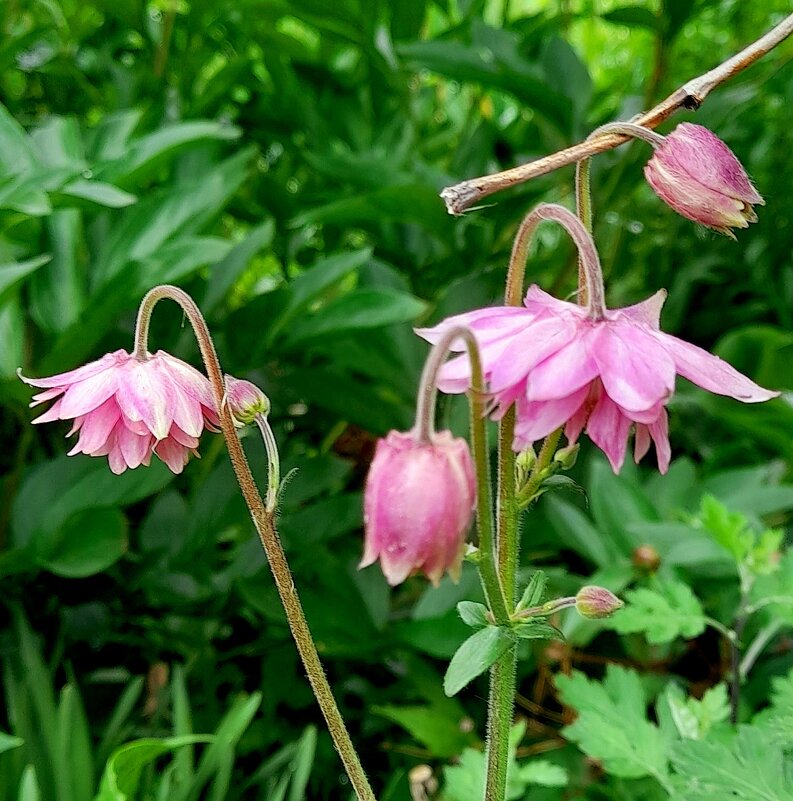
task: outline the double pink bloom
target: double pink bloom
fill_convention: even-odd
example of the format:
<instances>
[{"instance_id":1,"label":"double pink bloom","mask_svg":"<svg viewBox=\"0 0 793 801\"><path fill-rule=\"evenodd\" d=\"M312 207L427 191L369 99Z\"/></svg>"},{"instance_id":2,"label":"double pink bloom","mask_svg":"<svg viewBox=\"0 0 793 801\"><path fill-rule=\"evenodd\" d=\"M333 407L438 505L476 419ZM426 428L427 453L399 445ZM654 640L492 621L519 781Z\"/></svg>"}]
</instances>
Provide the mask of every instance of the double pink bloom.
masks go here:
<instances>
[{"instance_id":1,"label":"double pink bloom","mask_svg":"<svg viewBox=\"0 0 793 801\"><path fill-rule=\"evenodd\" d=\"M33 398L32 406L55 399L52 407L32 422L39 423L65 419L75 419L70 434L79 432L79 439L68 455L83 453L93 456L107 456L111 470L118 475L127 469L149 464L153 452L175 473L181 473L191 452L196 454L200 436L205 426L213 430L219 423L208 379L195 368L161 350L141 361L123 350L118 350L77 369L47 378L33 379L20 376L27 384L44 389Z\"/></svg>"},{"instance_id":2,"label":"double pink bloom","mask_svg":"<svg viewBox=\"0 0 793 801\"><path fill-rule=\"evenodd\" d=\"M484 374L493 401L493 417L500 418L513 403L516 409L514 449L519 451L564 425L567 438L573 443L584 429L594 443L604 451L616 473L624 462L630 428L635 427L634 457L637 462L647 453L651 440L655 443L659 471L666 473L670 460L666 405L674 390L677 374L712 392L747 402L763 402L779 394L763 389L717 356L659 330L660 312L667 293L663 291L634 306L606 311L601 319L594 319L586 308L556 299L532 284L526 295L523 307L491 307L454 316L429 329L420 329L416 333L435 344L450 327L466 326L474 333L480 348ZM438 388L449 393L464 393L471 387L469 357L463 354L449 361L441 370ZM464 349L460 342L452 350Z\"/></svg>"}]
</instances>

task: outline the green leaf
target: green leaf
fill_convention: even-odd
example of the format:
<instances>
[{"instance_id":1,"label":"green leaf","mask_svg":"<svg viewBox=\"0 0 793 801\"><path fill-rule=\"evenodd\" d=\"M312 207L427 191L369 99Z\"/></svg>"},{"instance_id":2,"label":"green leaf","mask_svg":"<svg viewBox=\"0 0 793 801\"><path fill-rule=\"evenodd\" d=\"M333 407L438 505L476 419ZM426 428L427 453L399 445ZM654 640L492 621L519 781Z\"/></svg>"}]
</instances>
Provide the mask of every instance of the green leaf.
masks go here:
<instances>
[{"instance_id":1,"label":"green leaf","mask_svg":"<svg viewBox=\"0 0 793 801\"><path fill-rule=\"evenodd\" d=\"M447 696L453 696L475 678L492 666L495 661L514 646L515 640L511 632L500 627L488 626L469 637L460 647L454 655L448 667L444 680L444 690Z\"/></svg>"},{"instance_id":2,"label":"green leaf","mask_svg":"<svg viewBox=\"0 0 793 801\"><path fill-rule=\"evenodd\" d=\"M562 730L564 736L576 743L589 756L603 761L606 771L620 778L638 778L650 775L667 787L669 743L657 726L646 719L646 698L637 672L609 663L605 680L601 683L587 678L582 672L574 671L570 676L556 675L556 684L564 703L574 708L578 714L576 721Z\"/></svg>"},{"instance_id":3,"label":"green leaf","mask_svg":"<svg viewBox=\"0 0 793 801\"><path fill-rule=\"evenodd\" d=\"M56 541L49 541L46 551L40 552L37 560L40 566L55 574L69 578L83 578L104 571L120 559L127 550L127 522L123 514L116 508L90 508L78 512L69 518L61 528Z\"/></svg>"},{"instance_id":4,"label":"green leaf","mask_svg":"<svg viewBox=\"0 0 793 801\"><path fill-rule=\"evenodd\" d=\"M728 720L730 715L730 707L726 684L722 682L708 689L700 701L692 697L686 698L678 684L670 683L665 692L663 698L668 704L672 718L680 736L687 739L698 740L702 739L715 724Z\"/></svg>"},{"instance_id":5,"label":"green leaf","mask_svg":"<svg viewBox=\"0 0 793 801\"><path fill-rule=\"evenodd\" d=\"M156 739L152 738L140 739L127 744L115 750L108 760L100 783L100 787L94 801L130 801L136 796L143 768L164 754L186 745L203 742L211 742L214 738L204 735L190 735L186 736Z\"/></svg>"},{"instance_id":6,"label":"green leaf","mask_svg":"<svg viewBox=\"0 0 793 801\"><path fill-rule=\"evenodd\" d=\"M426 310L426 304L413 296L399 291L383 289L372 289L366 288L347 293L330 302L312 315L298 319L289 330L285 345L292 348L324 337L337 336L398 323L412 322Z\"/></svg>"},{"instance_id":7,"label":"green leaf","mask_svg":"<svg viewBox=\"0 0 793 801\"><path fill-rule=\"evenodd\" d=\"M544 509L549 520L561 542L599 567L607 567L624 556L610 538L604 537L578 508L569 502L553 496L545 496Z\"/></svg>"},{"instance_id":8,"label":"green leaf","mask_svg":"<svg viewBox=\"0 0 793 801\"><path fill-rule=\"evenodd\" d=\"M711 741L686 741L679 744L672 750L672 761L677 775L675 783L678 793L674 798L682 801L711 801L715 799L734 799L738 801L793 801L793 785L790 781L782 746L769 742L751 726L739 726L737 735L731 744Z\"/></svg>"},{"instance_id":9,"label":"green leaf","mask_svg":"<svg viewBox=\"0 0 793 801\"><path fill-rule=\"evenodd\" d=\"M19 747L23 745L24 741L22 738L7 734L1 731L0 732L0 754Z\"/></svg>"},{"instance_id":10,"label":"green leaf","mask_svg":"<svg viewBox=\"0 0 793 801\"><path fill-rule=\"evenodd\" d=\"M411 736L425 747L437 758L450 758L459 754L464 747L472 744L472 733L466 733L460 724L465 715L463 710L459 710L459 714L454 714L452 710L441 710L437 706L424 704L399 706L395 705L375 706L370 711L396 723L407 731Z\"/></svg>"},{"instance_id":11,"label":"green leaf","mask_svg":"<svg viewBox=\"0 0 793 801\"><path fill-rule=\"evenodd\" d=\"M14 287L22 280L52 259L52 256L48 254L41 255L21 262L11 262L0 265L0 300L4 299L6 293Z\"/></svg>"},{"instance_id":12,"label":"green leaf","mask_svg":"<svg viewBox=\"0 0 793 801\"><path fill-rule=\"evenodd\" d=\"M515 609L519 611L536 606L542 603L544 597L547 584L547 578L543 570L537 570L532 575Z\"/></svg>"},{"instance_id":13,"label":"green leaf","mask_svg":"<svg viewBox=\"0 0 793 801\"><path fill-rule=\"evenodd\" d=\"M473 628L481 628L489 625L488 614L488 608L483 604L470 601L462 601L457 604L457 610L464 623Z\"/></svg>"},{"instance_id":14,"label":"green leaf","mask_svg":"<svg viewBox=\"0 0 793 801\"><path fill-rule=\"evenodd\" d=\"M77 179L58 189L56 195L69 199L74 199L102 207L111 208L121 208L137 203L137 197L111 184L99 181L92 181L81 179Z\"/></svg>"},{"instance_id":15,"label":"green leaf","mask_svg":"<svg viewBox=\"0 0 793 801\"><path fill-rule=\"evenodd\" d=\"M658 589L641 588L628 591L624 594L626 605L604 624L622 634L635 633L644 633L649 643L656 644L670 642L679 637L691 639L705 631L706 623L701 604L687 585L677 581L669 581L658 584Z\"/></svg>"},{"instance_id":16,"label":"green leaf","mask_svg":"<svg viewBox=\"0 0 793 801\"><path fill-rule=\"evenodd\" d=\"M0 179L5 175L14 175L33 170L37 163L37 155L31 139L22 127L9 112L4 105L0 103Z\"/></svg>"},{"instance_id":17,"label":"green leaf","mask_svg":"<svg viewBox=\"0 0 793 801\"><path fill-rule=\"evenodd\" d=\"M712 536L715 541L729 551L737 563L742 563L747 557L754 542L754 536L748 528L748 522L742 514L731 511L714 497L706 494L702 499L699 513L695 523Z\"/></svg>"},{"instance_id":18,"label":"green leaf","mask_svg":"<svg viewBox=\"0 0 793 801\"><path fill-rule=\"evenodd\" d=\"M659 18L649 9L645 7L636 5L630 5L616 8L606 13L602 14L602 18L607 21L616 24L624 25L630 27L642 27L652 31L658 31L661 27Z\"/></svg>"},{"instance_id":19,"label":"green leaf","mask_svg":"<svg viewBox=\"0 0 793 801\"><path fill-rule=\"evenodd\" d=\"M530 620L521 624L513 625L512 630L515 635L520 639L539 639L564 640L565 638L562 632L554 626L544 621L536 620Z\"/></svg>"},{"instance_id":20,"label":"green leaf","mask_svg":"<svg viewBox=\"0 0 793 801\"><path fill-rule=\"evenodd\" d=\"M546 787L563 787L567 786L569 779L567 771L562 767L543 759L534 759L521 765L518 772L521 781L531 785L536 785Z\"/></svg>"}]
</instances>

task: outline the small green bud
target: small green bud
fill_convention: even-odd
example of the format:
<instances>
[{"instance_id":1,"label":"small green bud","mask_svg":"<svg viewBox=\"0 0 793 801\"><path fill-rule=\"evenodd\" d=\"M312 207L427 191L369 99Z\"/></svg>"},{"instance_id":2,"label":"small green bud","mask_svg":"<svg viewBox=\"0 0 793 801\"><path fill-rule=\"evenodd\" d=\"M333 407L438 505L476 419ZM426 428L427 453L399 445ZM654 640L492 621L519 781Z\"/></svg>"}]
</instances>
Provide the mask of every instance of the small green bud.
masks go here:
<instances>
[{"instance_id":1,"label":"small green bud","mask_svg":"<svg viewBox=\"0 0 793 801\"><path fill-rule=\"evenodd\" d=\"M518 470L528 473L532 468L536 461L536 454L533 448L529 447L518 454L516 458L516 466Z\"/></svg>"},{"instance_id":2,"label":"small green bud","mask_svg":"<svg viewBox=\"0 0 793 801\"><path fill-rule=\"evenodd\" d=\"M574 443L556 451L554 455L554 461L559 463L564 470L569 470L575 465L580 447L578 443Z\"/></svg>"},{"instance_id":3,"label":"small green bud","mask_svg":"<svg viewBox=\"0 0 793 801\"><path fill-rule=\"evenodd\" d=\"M258 415L266 416L270 410L270 402L262 390L249 381L237 379L227 374L225 380L226 400L236 425L241 426L252 423Z\"/></svg>"},{"instance_id":4,"label":"small green bud","mask_svg":"<svg viewBox=\"0 0 793 801\"><path fill-rule=\"evenodd\" d=\"M624 606L623 602L607 589L597 586L590 585L581 588L575 598L575 606L578 613L583 617L591 619L606 618Z\"/></svg>"}]
</instances>

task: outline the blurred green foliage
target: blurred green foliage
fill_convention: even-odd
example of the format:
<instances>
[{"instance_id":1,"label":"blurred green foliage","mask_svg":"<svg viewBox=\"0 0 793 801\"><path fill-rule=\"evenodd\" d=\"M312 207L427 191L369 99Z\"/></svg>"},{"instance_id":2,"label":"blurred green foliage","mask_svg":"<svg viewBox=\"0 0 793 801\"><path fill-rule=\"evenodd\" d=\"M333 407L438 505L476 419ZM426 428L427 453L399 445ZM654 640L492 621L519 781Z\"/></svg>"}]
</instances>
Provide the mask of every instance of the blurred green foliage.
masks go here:
<instances>
[{"instance_id":1,"label":"blurred green foliage","mask_svg":"<svg viewBox=\"0 0 793 801\"><path fill-rule=\"evenodd\" d=\"M445 185L537 157L577 141L606 120L627 118L739 49L789 13L788 2L624 0L335 0L5 0L0 6L0 448L0 653L5 707L0 732L0 801L76 801L132 799L334 799L350 795L296 657L271 580L218 438L205 437L202 459L175 478L160 465L114 478L100 459L63 457L65 427L30 428L29 392L13 375L57 373L131 342L136 303L151 284L173 281L192 293L209 318L226 371L258 382L269 394L286 468L298 468L285 493L280 528L311 626L356 741L383 801L408 799L408 768L426 761L444 778L448 801L468 801L481 778L484 678L450 700L442 692L445 663L469 633L455 611L458 600L479 600L475 574L435 590L414 579L392 595L375 567L359 573L362 481L376 435L409 427L424 350L410 326L497 300L513 235L521 216L539 200L573 203L571 167L495 197L485 207L456 220L446 215L437 193ZM669 289L663 327L716 352L788 398L751 408L683 386L670 406L676 461L666 478L629 466L619 478L586 449L574 473L588 499L555 493L543 498L524 526L524 561L545 565L556 593L594 582L631 596L650 613L601 623L560 620L568 642L548 649L523 640L518 709L529 725L516 728L515 796L546 801L571 791L590 799L715 798L749 776L712 778L708 797L681 782L703 763L744 764L754 752L745 732L681 748L685 733L709 728L695 698L730 676L725 646L707 620L731 628L747 604L793 594L793 560L780 554L793 506L790 477L793 454L793 327L791 45L787 43L711 96L694 118L719 134L741 158L767 202L759 221L733 242L699 230L658 202L641 177L648 148L637 142L593 162L595 225L612 307ZM768 733L784 727L782 681L767 713L769 680L793 667L793 653L782 639L748 674L739 715ZM558 230L547 227L530 257L528 277L561 296L574 290L575 254ZM626 732L663 744L648 767L602 748L602 732L625 712ZM176 310L161 306L152 325L153 343L197 364L196 349ZM745 626L745 644L790 629L790 607L763 605ZM663 567L649 576L630 561L636 546L654 546ZM739 574L751 559L766 563L741 606ZM450 401L440 410L448 425L464 431L463 406ZM550 675L573 664L594 674L561 680L556 694ZM611 667L600 686L603 661L626 662L654 673ZM781 760L775 745L762 756L769 771ZM258 476L265 472L254 438L249 449ZM607 770L588 768L575 744ZM598 692L614 706L588 709ZM767 798L791 798L782 784Z\"/></svg>"}]
</instances>

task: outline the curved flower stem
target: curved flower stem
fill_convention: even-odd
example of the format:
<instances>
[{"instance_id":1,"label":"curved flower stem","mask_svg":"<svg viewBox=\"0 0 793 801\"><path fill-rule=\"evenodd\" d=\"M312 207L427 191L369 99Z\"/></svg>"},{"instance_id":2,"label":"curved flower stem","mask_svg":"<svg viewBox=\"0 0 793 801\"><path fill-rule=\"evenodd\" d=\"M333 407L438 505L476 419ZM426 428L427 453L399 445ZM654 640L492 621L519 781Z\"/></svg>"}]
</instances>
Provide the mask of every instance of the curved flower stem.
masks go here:
<instances>
[{"instance_id":1,"label":"curved flower stem","mask_svg":"<svg viewBox=\"0 0 793 801\"><path fill-rule=\"evenodd\" d=\"M517 185L588 157L614 148L626 141L624 134L608 133L582 142L532 162L497 173L468 180L446 188L440 193L450 214L459 215L484 198L504 188ZM751 44L713 69L687 82L654 107L636 118L635 122L645 127L655 128L681 108L697 110L713 90L745 69L769 52L793 33L793 14L790 14L771 30Z\"/></svg>"},{"instance_id":2,"label":"curved flower stem","mask_svg":"<svg viewBox=\"0 0 793 801\"><path fill-rule=\"evenodd\" d=\"M495 562L486 420L484 410L484 383L478 345L472 332L466 327L458 326L447 330L430 352L422 372L417 404L416 435L422 442L430 442L433 435L438 374L455 340L462 339L466 346L471 368L471 389L468 394L469 400L472 447L476 472L476 489L477 497L476 512L480 559L479 564L480 575L489 606L497 623L504 624L509 620L509 614Z\"/></svg>"},{"instance_id":3,"label":"curved flower stem","mask_svg":"<svg viewBox=\"0 0 793 801\"><path fill-rule=\"evenodd\" d=\"M170 298L181 307L193 328L212 389L223 433L237 480L271 568L293 637L311 685L327 724L332 738L359 801L375 801L375 797L335 701L309 630L287 561L274 524L274 514L265 507L241 445L231 413L223 401L225 392L223 375L211 336L203 316L192 298L182 290L173 286L163 285L150 290L142 300L139 310L135 335L135 355L145 354L150 319L154 307L162 298Z\"/></svg>"},{"instance_id":4,"label":"curved flower stem","mask_svg":"<svg viewBox=\"0 0 793 801\"><path fill-rule=\"evenodd\" d=\"M579 218L563 206L556 204L540 204L524 217L518 230L509 261L505 299L507 305L520 305L523 288L523 282L526 260L531 239L540 222L548 220L557 222L564 227L576 244L583 267L588 293L587 306L591 320L598 320L604 317L606 309L602 271L598 254L590 233Z\"/></svg>"}]
</instances>

